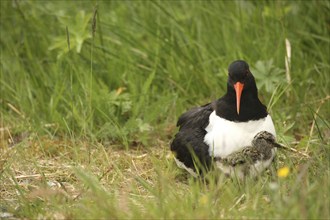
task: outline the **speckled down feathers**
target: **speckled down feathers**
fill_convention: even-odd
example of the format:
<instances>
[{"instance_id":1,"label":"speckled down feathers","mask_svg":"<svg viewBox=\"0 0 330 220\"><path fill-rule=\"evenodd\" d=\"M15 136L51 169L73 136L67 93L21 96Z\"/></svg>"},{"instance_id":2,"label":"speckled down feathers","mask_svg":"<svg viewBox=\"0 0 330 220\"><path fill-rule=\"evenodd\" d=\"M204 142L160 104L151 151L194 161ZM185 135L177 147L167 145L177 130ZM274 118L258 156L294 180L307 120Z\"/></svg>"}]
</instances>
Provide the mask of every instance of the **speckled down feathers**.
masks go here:
<instances>
[{"instance_id":1,"label":"speckled down feathers","mask_svg":"<svg viewBox=\"0 0 330 220\"><path fill-rule=\"evenodd\" d=\"M265 167L261 167L256 170L256 164L260 165L263 161L270 161L273 159L275 152L275 148L279 148L282 146L275 142L275 137L270 133L266 131L262 131L257 134L252 141L251 146L247 146L241 150L237 152L231 154L225 158L215 158L218 165L223 171L226 167L228 168L226 173L230 175L237 175L241 177L245 177L246 175L250 174L251 170L255 171L255 175L262 171Z\"/></svg>"}]
</instances>

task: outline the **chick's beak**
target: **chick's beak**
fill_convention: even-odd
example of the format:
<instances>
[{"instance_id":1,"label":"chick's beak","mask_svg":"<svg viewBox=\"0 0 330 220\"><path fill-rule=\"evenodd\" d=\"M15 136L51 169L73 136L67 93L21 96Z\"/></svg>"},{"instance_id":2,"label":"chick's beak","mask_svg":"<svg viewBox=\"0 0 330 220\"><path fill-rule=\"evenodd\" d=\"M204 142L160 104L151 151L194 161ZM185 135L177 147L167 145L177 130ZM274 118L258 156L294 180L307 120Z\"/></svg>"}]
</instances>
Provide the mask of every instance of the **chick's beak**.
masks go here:
<instances>
[{"instance_id":1,"label":"chick's beak","mask_svg":"<svg viewBox=\"0 0 330 220\"><path fill-rule=\"evenodd\" d=\"M234 88L236 93L236 101L237 109L237 113L239 116L240 108L240 102L241 96L244 86L244 84L239 82L237 82L234 84Z\"/></svg>"}]
</instances>

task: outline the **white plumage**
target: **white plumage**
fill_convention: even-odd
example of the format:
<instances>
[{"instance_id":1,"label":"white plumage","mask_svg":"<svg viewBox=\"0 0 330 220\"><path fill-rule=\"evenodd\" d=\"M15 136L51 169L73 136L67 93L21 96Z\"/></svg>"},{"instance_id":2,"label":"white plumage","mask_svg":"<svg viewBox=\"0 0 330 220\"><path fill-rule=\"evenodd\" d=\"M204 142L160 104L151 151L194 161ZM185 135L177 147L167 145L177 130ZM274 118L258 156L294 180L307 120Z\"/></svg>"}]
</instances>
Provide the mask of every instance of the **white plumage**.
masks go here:
<instances>
[{"instance_id":1,"label":"white plumage","mask_svg":"<svg viewBox=\"0 0 330 220\"><path fill-rule=\"evenodd\" d=\"M235 122L229 121L220 117L216 115L215 111L209 116L209 124L206 128L207 133L205 136L204 141L209 147L209 154L214 157L225 158L229 155L235 152L242 150L244 147L251 146L251 143L256 134L262 131L266 131L270 133L276 137L276 134L274 125L270 115L267 115L267 117L257 120L253 120L246 122ZM269 166L277 150L273 148L272 152L273 156L269 160L259 161L251 168L250 173L251 176L256 176ZM244 177L243 171L241 171L239 167L235 169L234 167L229 166L225 166L217 161L216 165L223 172L232 176L236 176L240 178Z\"/></svg>"},{"instance_id":2,"label":"white plumage","mask_svg":"<svg viewBox=\"0 0 330 220\"><path fill-rule=\"evenodd\" d=\"M265 118L253 121L253 120L246 122L237 122L229 121L220 117L216 115L215 111L210 114L209 120L209 124L206 128L207 133L205 136L204 141L209 147L209 154L215 157L219 157L224 158L232 153L240 150L247 146L250 146L253 139L256 134L261 131L266 131L272 134L276 137L276 134L274 125L270 115Z\"/></svg>"}]
</instances>

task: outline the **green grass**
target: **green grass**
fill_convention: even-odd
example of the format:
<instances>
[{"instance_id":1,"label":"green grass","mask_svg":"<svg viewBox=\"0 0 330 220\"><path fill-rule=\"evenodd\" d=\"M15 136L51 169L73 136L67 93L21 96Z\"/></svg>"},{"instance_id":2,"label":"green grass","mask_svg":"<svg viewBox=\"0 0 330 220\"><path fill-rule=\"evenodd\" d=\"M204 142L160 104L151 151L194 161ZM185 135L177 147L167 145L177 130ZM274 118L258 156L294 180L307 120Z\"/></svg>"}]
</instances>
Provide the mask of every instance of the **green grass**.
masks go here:
<instances>
[{"instance_id":1,"label":"green grass","mask_svg":"<svg viewBox=\"0 0 330 220\"><path fill-rule=\"evenodd\" d=\"M6 214L19 218L144 218L193 218L200 219L257 218L330 219L329 203L330 87L330 54L329 1L73 1L1 1L0 42L1 54L0 105L1 116L0 133L0 217ZM190 107L203 104L223 95L226 89L227 67L235 59L244 59L249 63L257 81L261 100L267 105L275 124L279 141L292 150L281 150L274 165L258 179L244 182L227 179L217 173L210 173L206 180L194 179L176 167L169 150L169 143L176 131L175 124L179 115ZM292 50L290 70L291 82L287 82L285 62L285 39L289 40ZM277 170L287 166L290 170L288 177L278 177ZM96 25L94 36L91 29L94 21Z\"/></svg>"}]
</instances>

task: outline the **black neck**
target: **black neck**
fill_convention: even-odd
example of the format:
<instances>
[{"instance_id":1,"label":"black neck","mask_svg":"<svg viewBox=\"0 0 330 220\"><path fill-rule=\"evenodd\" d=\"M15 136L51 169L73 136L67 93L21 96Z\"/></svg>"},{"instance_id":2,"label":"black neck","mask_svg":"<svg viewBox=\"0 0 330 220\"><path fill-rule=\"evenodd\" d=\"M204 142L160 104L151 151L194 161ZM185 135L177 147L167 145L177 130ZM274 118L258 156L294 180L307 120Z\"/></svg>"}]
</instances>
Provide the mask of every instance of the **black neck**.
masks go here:
<instances>
[{"instance_id":1,"label":"black neck","mask_svg":"<svg viewBox=\"0 0 330 220\"><path fill-rule=\"evenodd\" d=\"M217 101L216 114L222 118L231 121L245 122L251 120L257 120L265 117L268 115L266 107L260 101L258 97L258 92L255 83L254 83L247 88L243 90L241 97L240 110L240 115L237 114L236 101L236 95L235 91L231 85L227 84L227 93L221 98Z\"/></svg>"}]
</instances>

